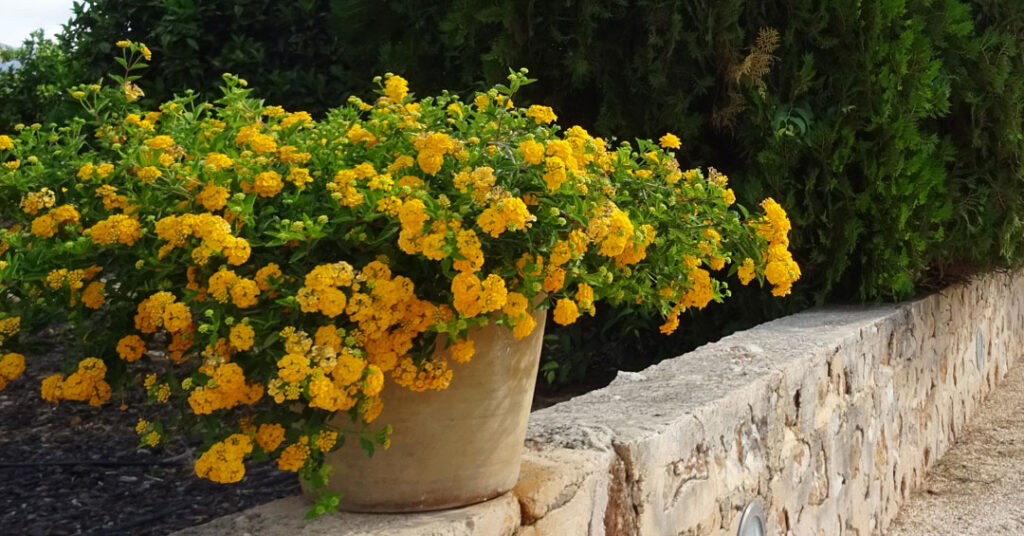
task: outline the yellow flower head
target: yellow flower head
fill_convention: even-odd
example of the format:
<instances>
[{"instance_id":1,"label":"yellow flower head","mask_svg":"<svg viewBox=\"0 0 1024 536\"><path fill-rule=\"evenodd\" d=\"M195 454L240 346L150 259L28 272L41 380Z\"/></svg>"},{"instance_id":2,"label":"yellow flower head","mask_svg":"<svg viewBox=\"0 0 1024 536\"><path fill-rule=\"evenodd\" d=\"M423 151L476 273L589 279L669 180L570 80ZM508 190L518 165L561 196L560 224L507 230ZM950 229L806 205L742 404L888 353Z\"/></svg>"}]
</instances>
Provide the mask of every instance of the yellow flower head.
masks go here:
<instances>
[{"instance_id":1,"label":"yellow flower head","mask_svg":"<svg viewBox=\"0 0 1024 536\"><path fill-rule=\"evenodd\" d=\"M338 433L330 430L323 430L318 433L318 436L315 445L322 452L330 452L336 443L338 437Z\"/></svg>"},{"instance_id":2,"label":"yellow flower head","mask_svg":"<svg viewBox=\"0 0 1024 536\"><path fill-rule=\"evenodd\" d=\"M253 328L247 324L237 324L231 328L229 338L231 346L235 349L241 351L249 350L253 346L255 333Z\"/></svg>"},{"instance_id":3,"label":"yellow flower head","mask_svg":"<svg viewBox=\"0 0 1024 536\"><path fill-rule=\"evenodd\" d=\"M460 339L451 345L450 349L451 357L457 362L464 363L470 361L475 352L475 347L473 339Z\"/></svg>"},{"instance_id":4,"label":"yellow flower head","mask_svg":"<svg viewBox=\"0 0 1024 536\"><path fill-rule=\"evenodd\" d=\"M160 135L149 139L144 142L149 148L156 150L164 150L172 147L176 143L170 136L164 135Z\"/></svg>"},{"instance_id":5,"label":"yellow flower head","mask_svg":"<svg viewBox=\"0 0 1024 536\"><path fill-rule=\"evenodd\" d=\"M282 178L280 174L274 171L266 171L256 175L253 186L256 193L262 197L272 197L276 195L282 190L283 186Z\"/></svg>"},{"instance_id":6,"label":"yellow flower head","mask_svg":"<svg viewBox=\"0 0 1024 536\"><path fill-rule=\"evenodd\" d=\"M383 373L380 368L372 364L367 367L366 385L363 389L364 395L372 397L380 393L383 387L384 381Z\"/></svg>"},{"instance_id":7,"label":"yellow flower head","mask_svg":"<svg viewBox=\"0 0 1024 536\"><path fill-rule=\"evenodd\" d=\"M385 95L394 103L400 103L404 100L408 93L408 82L400 76L395 75L388 78L385 83L384 90Z\"/></svg>"},{"instance_id":8,"label":"yellow flower head","mask_svg":"<svg viewBox=\"0 0 1024 536\"><path fill-rule=\"evenodd\" d=\"M255 277L258 287L261 291L266 291L271 289L273 282L280 278L282 274L279 266L275 263L270 263L256 271Z\"/></svg>"},{"instance_id":9,"label":"yellow flower head","mask_svg":"<svg viewBox=\"0 0 1024 536\"><path fill-rule=\"evenodd\" d=\"M162 176L161 170L153 166L145 166L137 171L137 175L143 183L150 184Z\"/></svg>"},{"instance_id":10,"label":"yellow flower head","mask_svg":"<svg viewBox=\"0 0 1024 536\"><path fill-rule=\"evenodd\" d=\"M16 353L8 353L0 357L0 381L9 382L19 377L25 371L25 358L22 354Z\"/></svg>"},{"instance_id":11,"label":"yellow flower head","mask_svg":"<svg viewBox=\"0 0 1024 536\"><path fill-rule=\"evenodd\" d=\"M230 292L232 300L235 306L243 309L251 307L257 304L257 298L260 293L259 287L255 281L245 278L241 278L231 288Z\"/></svg>"},{"instance_id":12,"label":"yellow flower head","mask_svg":"<svg viewBox=\"0 0 1024 536\"><path fill-rule=\"evenodd\" d=\"M533 105L526 111L526 116L533 119L536 124L547 124L557 120L557 116L551 107L537 105Z\"/></svg>"},{"instance_id":13,"label":"yellow flower head","mask_svg":"<svg viewBox=\"0 0 1024 536\"><path fill-rule=\"evenodd\" d=\"M261 424L255 435L255 440L262 450L269 453L277 449L280 444L285 440L285 431L284 427L277 423Z\"/></svg>"},{"instance_id":14,"label":"yellow flower head","mask_svg":"<svg viewBox=\"0 0 1024 536\"><path fill-rule=\"evenodd\" d=\"M106 286L105 284L99 281L94 281L89 283L82 292L82 304L90 308L99 308L105 299L103 296L103 290Z\"/></svg>"},{"instance_id":15,"label":"yellow flower head","mask_svg":"<svg viewBox=\"0 0 1024 536\"><path fill-rule=\"evenodd\" d=\"M526 140L519 144L518 149L522 154L525 161L534 165L538 165L543 162L546 149L542 143L531 140Z\"/></svg>"},{"instance_id":16,"label":"yellow flower head","mask_svg":"<svg viewBox=\"0 0 1024 536\"><path fill-rule=\"evenodd\" d=\"M555 322L561 325L568 325L574 323L579 316L579 311L575 302L566 298L562 298L557 301L553 318Z\"/></svg>"},{"instance_id":17,"label":"yellow flower head","mask_svg":"<svg viewBox=\"0 0 1024 536\"><path fill-rule=\"evenodd\" d=\"M753 259L749 258L745 258L741 265L737 269L737 275L742 285L747 285L755 276Z\"/></svg>"},{"instance_id":18,"label":"yellow flower head","mask_svg":"<svg viewBox=\"0 0 1024 536\"><path fill-rule=\"evenodd\" d=\"M681 142L679 138L675 135L671 133L667 133L660 138L659 139L659 143L661 147L668 149L679 149L681 146Z\"/></svg>"},{"instance_id":19,"label":"yellow flower head","mask_svg":"<svg viewBox=\"0 0 1024 536\"><path fill-rule=\"evenodd\" d=\"M219 483L232 483L240 481L245 475L244 457L251 452L253 448L252 441L245 434L234 434L221 442L215 443L212 447L202 454L195 464L195 471L198 476Z\"/></svg>"},{"instance_id":20,"label":"yellow flower head","mask_svg":"<svg viewBox=\"0 0 1024 536\"><path fill-rule=\"evenodd\" d=\"M231 193L224 187L216 185L211 183L204 187L202 191L195 197L196 201L209 211L216 211L224 208Z\"/></svg>"},{"instance_id":21,"label":"yellow flower head","mask_svg":"<svg viewBox=\"0 0 1024 536\"><path fill-rule=\"evenodd\" d=\"M306 460L310 454L310 450L309 446L302 444L292 444L285 448L280 455L278 459L278 469L295 472L302 468Z\"/></svg>"},{"instance_id":22,"label":"yellow flower head","mask_svg":"<svg viewBox=\"0 0 1024 536\"><path fill-rule=\"evenodd\" d=\"M186 330L192 322L191 312L184 303L177 302L169 304L165 308L162 317L163 324L166 329L171 332L180 332Z\"/></svg>"}]
</instances>

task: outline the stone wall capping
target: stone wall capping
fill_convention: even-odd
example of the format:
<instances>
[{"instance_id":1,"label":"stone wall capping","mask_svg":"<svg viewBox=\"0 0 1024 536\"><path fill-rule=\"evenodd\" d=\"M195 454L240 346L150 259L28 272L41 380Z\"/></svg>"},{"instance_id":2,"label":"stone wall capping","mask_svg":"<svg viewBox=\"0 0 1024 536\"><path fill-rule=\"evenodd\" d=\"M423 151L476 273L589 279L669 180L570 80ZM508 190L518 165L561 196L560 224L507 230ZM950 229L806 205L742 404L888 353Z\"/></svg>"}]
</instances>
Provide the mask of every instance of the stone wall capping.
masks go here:
<instances>
[{"instance_id":1,"label":"stone wall capping","mask_svg":"<svg viewBox=\"0 0 1024 536\"><path fill-rule=\"evenodd\" d=\"M176 533L183 536L241 533L296 536L308 534L383 535L690 535L735 534L743 508L756 497L762 500L769 534L877 534L885 531L900 505L955 438L984 397L1007 372L1024 347L1024 272L995 273L900 305L822 307L764 323L637 372L621 372L609 386L531 414L519 484L509 494L483 504L442 512L397 516L341 514L306 523L300 520L307 506L298 498L283 499Z\"/></svg>"},{"instance_id":2,"label":"stone wall capping","mask_svg":"<svg viewBox=\"0 0 1024 536\"><path fill-rule=\"evenodd\" d=\"M206 524L178 531L174 535L299 536L373 536L386 534L390 536L512 536L520 525L518 502L512 494L506 494L500 497L480 504L453 510L400 515L378 514L350 514L326 515L310 521L303 520L311 504L302 496L284 498L252 508L243 512L221 517Z\"/></svg>"}]
</instances>

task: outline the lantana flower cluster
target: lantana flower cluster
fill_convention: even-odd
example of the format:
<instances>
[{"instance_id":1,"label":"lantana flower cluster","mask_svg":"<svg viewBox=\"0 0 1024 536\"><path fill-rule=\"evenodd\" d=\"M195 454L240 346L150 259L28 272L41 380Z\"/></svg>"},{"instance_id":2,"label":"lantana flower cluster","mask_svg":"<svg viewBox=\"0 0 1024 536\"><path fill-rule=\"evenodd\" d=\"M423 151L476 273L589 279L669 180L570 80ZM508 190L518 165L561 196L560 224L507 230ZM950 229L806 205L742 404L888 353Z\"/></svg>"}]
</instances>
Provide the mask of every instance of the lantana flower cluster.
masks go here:
<instances>
[{"instance_id":1,"label":"lantana flower cluster","mask_svg":"<svg viewBox=\"0 0 1024 536\"><path fill-rule=\"evenodd\" d=\"M150 109L141 108L145 91L129 75L150 52L142 43L119 42L127 72L110 88L95 84L71 89L89 117L61 125L29 125L0 136L0 386L19 379L27 365L21 336L60 321L76 336L75 363L43 380L39 394L48 401L117 405L142 392L151 404L171 404L180 418L173 423L140 421L140 443L155 446L177 431L202 432L205 443L194 469L198 475L220 483L243 479L246 459L274 459L280 468L311 477L322 472L324 454L348 442L387 446L387 425L376 421L386 401L385 385L417 391L444 389L459 378L458 364L474 359L473 330L497 322L522 339L537 330L534 310L551 308L553 321L564 326L593 313L598 300L649 308L665 315L664 333L677 329L682 314L728 297L727 280L768 283L776 295L786 295L801 273L788 250L789 222L780 204L766 199L758 216L737 207L726 176L714 170L686 169L674 156L683 141L671 134L633 144L594 136L579 126L560 128L555 110L539 105L520 107L512 101L519 87L530 82L524 70L510 74L509 83L464 99L451 93L417 99L400 76L378 77L373 98L352 97L321 119L261 102L236 76L224 75L223 97L203 103L192 93Z\"/></svg>"}]
</instances>

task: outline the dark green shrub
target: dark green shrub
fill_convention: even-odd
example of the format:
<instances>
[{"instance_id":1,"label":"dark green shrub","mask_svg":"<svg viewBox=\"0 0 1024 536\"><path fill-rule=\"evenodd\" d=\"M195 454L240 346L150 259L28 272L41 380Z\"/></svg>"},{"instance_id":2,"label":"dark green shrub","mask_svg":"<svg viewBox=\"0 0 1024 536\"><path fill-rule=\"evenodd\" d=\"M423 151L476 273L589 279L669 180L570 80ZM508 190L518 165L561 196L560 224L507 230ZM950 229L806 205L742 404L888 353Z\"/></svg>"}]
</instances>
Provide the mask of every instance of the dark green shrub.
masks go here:
<instances>
[{"instance_id":1,"label":"dark green shrub","mask_svg":"<svg viewBox=\"0 0 1024 536\"><path fill-rule=\"evenodd\" d=\"M213 92L222 72L236 73L258 87L264 99L318 114L341 98L365 87L366 81L388 69L399 72L414 82L428 72L434 81L446 78L435 60L439 45L431 23L445 7L442 2L432 7L430 2L385 2L328 0L90 0L86 6L75 6L75 14L62 38L78 64L89 72L105 73L117 39L145 40L155 54L148 74L147 95L157 102L187 88ZM415 88L425 94L426 88Z\"/></svg>"},{"instance_id":2,"label":"dark green shrub","mask_svg":"<svg viewBox=\"0 0 1024 536\"><path fill-rule=\"evenodd\" d=\"M894 299L980 270L1020 265L1024 250L1019 242L1024 216L1022 107L1024 103L1024 17L1016 0L684 0L561 0L554 2L489 1L225 0L91 0L76 16L61 39L75 66L96 77L105 70L112 42L122 38L147 40L157 54L146 91L156 100L215 79L224 70L243 75L273 101L315 113L381 72L401 72L419 93L472 89L474 81L503 79L509 66L527 66L543 82L526 88L524 98L552 104L565 124L579 123L595 132L648 137L670 130L684 139L683 165L719 165L751 200L772 195L789 208L794 225L793 247L806 275L786 303L740 294L729 305L691 319L692 332L719 333L826 300ZM695 341L678 334L650 353L677 351ZM607 341L594 335L622 323L610 320L574 337L580 341Z\"/></svg>"},{"instance_id":3,"label":"dark green shrub","mask_svg":"<svg viewBox=\"0 0 1024 536\"><path fill-rule=\"evenodd\" d=\"M41 31L36 31L19 47L0 51L0 63L9 62L8 67L0 70L0 131L10 132L17 123L62 121L74 116L82 111L81 106L67 97L67 88L81 81L64 48L44 37Z\"/></svg>"},{"instance_id":4,"label":"dark green shrub","mask_svg":"<svg viewBox=\"0 0 1024 536\"><path fill-rule=\"evenodd\" d=\"M1024 175L1024 30L1024 14L1017 3L998 0L976 0L971 2L976 29L969 39L962 39L947 48L944 60L951 74L951 111L939 123L940 135L950 140L956 147L955 156L947 166L954 216L947 225L948 233L940 248L933 251L932 268L938 276L957 276L967 272L1019 265L1024 252L1022 237L1024 230L1024 190L1021 180Z\"/></svg>"}]
</instances>

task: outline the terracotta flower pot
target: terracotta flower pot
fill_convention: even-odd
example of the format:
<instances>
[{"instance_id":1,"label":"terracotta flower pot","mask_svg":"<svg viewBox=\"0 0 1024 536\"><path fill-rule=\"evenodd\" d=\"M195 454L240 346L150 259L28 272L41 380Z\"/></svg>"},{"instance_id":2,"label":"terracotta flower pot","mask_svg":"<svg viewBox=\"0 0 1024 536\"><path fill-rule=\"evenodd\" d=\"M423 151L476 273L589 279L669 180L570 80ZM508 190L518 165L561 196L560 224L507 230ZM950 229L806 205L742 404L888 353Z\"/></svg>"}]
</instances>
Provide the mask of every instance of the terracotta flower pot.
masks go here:
<instances>
[{"instance_id":1,"label":"terracotta flower pot","mask_svg":"<svg viewBox=\"0 0 1024 536\"><path fill-rule=\"evenodd\" d=\"M406 512L441 509L471 504L496 497L516 485L538 367L545 321L545 311L537 311L533 316L538 325L530 336L517 341L505 327L493 325L471 333L476 352L472 360L464 364L449 362L454 376L449 387L442 391L413 392L387 381L383 394L384 408L376 423L394 425L390 449L378 449L371 459L357 444L347 444L327 457L334 469L327 490L343 493L340 508L347 511L364 512Z\"/></svg>"}]
</instances>

